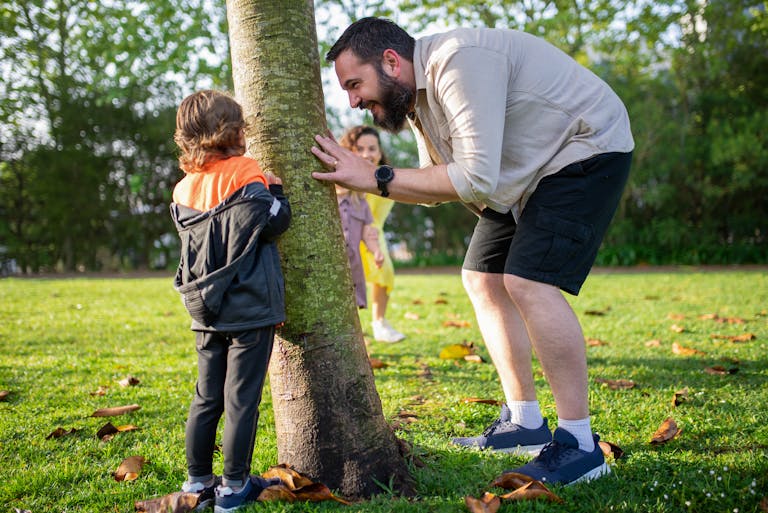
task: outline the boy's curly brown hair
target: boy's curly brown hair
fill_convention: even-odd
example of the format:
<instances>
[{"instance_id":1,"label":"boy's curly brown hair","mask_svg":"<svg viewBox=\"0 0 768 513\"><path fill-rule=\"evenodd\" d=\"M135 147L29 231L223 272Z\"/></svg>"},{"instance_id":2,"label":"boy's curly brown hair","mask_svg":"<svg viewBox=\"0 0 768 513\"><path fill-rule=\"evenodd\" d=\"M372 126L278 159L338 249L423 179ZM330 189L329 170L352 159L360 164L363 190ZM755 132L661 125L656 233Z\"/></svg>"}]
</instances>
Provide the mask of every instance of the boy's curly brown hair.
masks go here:
<instances>
[{"instance_id":1,"label":"boy's curly brown hair","mask_svg":"<svg viewBox=\"0 0 768 513\"><path fill-rule=\"evenodd\" d=\"M244 120L242 108L232 97L222 92L211 90L202 90L187 96L181 103L177 112L174 140L180 150L179 162L182 170L186 173L201 172L209 163L233 156L242 155L246 152L243 133L246 124Z\"/></svg>"}]
</instances>

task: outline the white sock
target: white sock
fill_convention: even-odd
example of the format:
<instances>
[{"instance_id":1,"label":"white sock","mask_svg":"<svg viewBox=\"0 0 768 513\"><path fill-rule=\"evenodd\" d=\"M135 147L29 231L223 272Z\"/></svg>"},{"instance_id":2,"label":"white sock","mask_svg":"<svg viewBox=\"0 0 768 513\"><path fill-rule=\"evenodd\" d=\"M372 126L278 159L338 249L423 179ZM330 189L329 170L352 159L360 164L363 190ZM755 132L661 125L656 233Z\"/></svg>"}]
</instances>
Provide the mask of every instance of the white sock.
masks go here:
<instances>
[{"instance_id":1,"label":"white sock","mask_svg":"<svg viewBox=\"0 0 768 513\"><path fill-rule=\"evenodd\" d=\"M594 451L595 447L592 431L591 432L590 418L588 417L584 419L572 420L566 420L558 418L558 427L567 431L575 437L579 445L579 449L588 452Z\"/></svg>"},{"instance_id":2,"label":"white sock","mask_svg":"<svg viewBox=\"0 0 768 513\"><path fill-rule=\"evenodd\" d=\"M543 419L538 401L506 401L511 414L510 421L527 429L536 429L542 426Z\"/></svg>"}]
</instances>

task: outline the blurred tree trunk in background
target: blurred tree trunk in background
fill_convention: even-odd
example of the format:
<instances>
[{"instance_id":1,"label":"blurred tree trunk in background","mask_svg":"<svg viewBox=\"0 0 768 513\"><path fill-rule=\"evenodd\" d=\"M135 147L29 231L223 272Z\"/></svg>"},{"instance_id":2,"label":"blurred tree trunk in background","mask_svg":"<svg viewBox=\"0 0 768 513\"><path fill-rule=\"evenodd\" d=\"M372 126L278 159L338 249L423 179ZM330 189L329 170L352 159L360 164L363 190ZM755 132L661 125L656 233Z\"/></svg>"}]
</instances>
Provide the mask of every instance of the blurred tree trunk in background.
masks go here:
<instances>
[{"instance_id":1,"label":"blurred tree trunk in background","mask_svg":"<svg viewBox=\"0 0 768 513\"><path fill-rule=\"evenodd\" d=\"M236 98L243 104L249 126L247 133L248 149L264 169L281 177L293 211L292 226L279 242L286 282L287 322L277 338L269 371L276 423L279 459L348 496L368 496L380 491L375 480L406 492L410 491L409 477L394 434L384 418L360 328L334 190L311 179L310 172L323 169L310 152L314 134L325 132L326 124L314 19L314 6L312 0L227 0L227 10Z\"/></svg>"}]
</instances>

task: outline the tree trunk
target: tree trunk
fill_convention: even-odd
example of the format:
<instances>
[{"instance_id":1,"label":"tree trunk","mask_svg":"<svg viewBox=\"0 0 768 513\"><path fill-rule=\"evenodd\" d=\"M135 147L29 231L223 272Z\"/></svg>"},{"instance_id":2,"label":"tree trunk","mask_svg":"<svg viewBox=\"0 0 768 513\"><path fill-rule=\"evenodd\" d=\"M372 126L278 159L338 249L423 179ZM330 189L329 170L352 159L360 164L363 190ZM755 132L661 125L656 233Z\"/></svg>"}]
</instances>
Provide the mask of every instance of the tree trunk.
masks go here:
<instances>
[{"instance_id":1,"label":"tree trunk","mask_svg":"<svg viewBox=\"0 0 768 513\"><path fill-rule=\"evenodd\" d=\"M375 480L412 494L410 478L395 437L384 417L361 332L334 190L312 179L310 172L323 169L309 151L314 142L313 135L327 131L312 0L226 0L235 93L244 108L249 126L246 135L249 151L264 169L281 177L293 211L292 226L279 243L286 284L287 322L277 336L270 366L270 380L275 413L279 461L290 465L348 496L366 497L381 491Z\"/></svg>"}]
</instances>

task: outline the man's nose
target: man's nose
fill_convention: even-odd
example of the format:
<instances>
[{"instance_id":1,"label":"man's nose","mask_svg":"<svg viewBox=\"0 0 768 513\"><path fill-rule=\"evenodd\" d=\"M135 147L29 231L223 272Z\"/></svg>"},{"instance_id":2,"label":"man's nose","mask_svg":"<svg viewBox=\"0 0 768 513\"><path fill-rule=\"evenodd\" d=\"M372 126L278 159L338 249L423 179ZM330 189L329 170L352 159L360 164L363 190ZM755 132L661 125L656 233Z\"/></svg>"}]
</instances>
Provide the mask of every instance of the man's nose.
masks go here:
<instances>
[{"instance_id":1,"label":"man's nose","mask_svg":"<svg viewBox=\"0 0 768 513\"><path fill-rule=\"evenodd\" d=\"M360 97L355 94L351 92L348 93L350 106L352 109L358 108L362 100Z\"/></svg>"}]
</instances>

